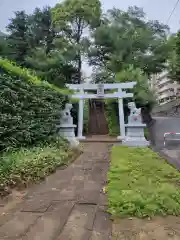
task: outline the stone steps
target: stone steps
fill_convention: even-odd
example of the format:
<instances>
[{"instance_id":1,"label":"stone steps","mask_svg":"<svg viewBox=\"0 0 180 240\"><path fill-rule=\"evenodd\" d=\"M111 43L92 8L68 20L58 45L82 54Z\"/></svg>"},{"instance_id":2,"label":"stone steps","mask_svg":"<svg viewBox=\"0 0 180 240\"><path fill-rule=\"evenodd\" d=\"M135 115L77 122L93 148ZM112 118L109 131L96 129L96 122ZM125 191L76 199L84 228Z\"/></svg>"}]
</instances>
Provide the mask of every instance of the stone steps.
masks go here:
<instances>
[{"instance_id":1,"label":"stone steps","mask_svg":"<svg viewBox=\"0 0 180 240\"><path fill-rule=\"evenodd\" d=\"M92 136L87 136L86 139L80 140L80 142L93 142L108 143L113 143L122 142L116 138L118 137L113 137L106 135L94 135Z\"/></svg>"},{"instance_id":2,"label":"stone steps","mask_svg":"<svg viewBox=\"0 0 180 240\"><path fill-rule=\"evenodd\" d=\"M80 140L80 142L85 142L89 143L87 142L92 143L90 142L94 143L92 142L103 143L119 143L122 141L118 140L111 140L107 139L101 140L103 139L83 139L85 140Z\"/></svg>"}]
</instances>

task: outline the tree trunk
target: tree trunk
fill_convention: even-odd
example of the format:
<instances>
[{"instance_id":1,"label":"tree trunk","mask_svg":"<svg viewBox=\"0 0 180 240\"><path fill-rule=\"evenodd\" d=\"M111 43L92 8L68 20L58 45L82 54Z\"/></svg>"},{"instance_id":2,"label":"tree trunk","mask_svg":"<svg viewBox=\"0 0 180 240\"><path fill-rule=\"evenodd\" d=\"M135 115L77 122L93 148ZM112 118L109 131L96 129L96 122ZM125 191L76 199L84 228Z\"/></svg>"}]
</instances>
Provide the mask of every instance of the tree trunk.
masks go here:
<instances>
[{"instance_id":1,"label":"tree trunk","mask_svg":"<svg viewBox=\"0 0 180 240\"><path fill-rule=\"evenodd\" d=\"M82 72L81 74L82 65L81 54L79 50L79 54L78 52L79 56L78 57L78 71L77 75L78 79L78 84L80 84L82 80Z\"/></svg>"},{"instance_id":2,"label":"tree trunk","mask_svg":"<svg viewBox=\"0 0 180 240\"><path fill-rule=\"evenodd\" d=\"M82 66L81 51L79 48L78 53L78 57L77 55L78 61L77 59L78 63L77 61L78 70L77 68L78 73L77 74L78 80L78 84L80 84L82 80L82 72L81 74ZM80 46L80 42L82 33L82 22L80 17L79 19L78 26L77 35L77 39L76 39L78 47Z\"/></svg>"}]
</instances>

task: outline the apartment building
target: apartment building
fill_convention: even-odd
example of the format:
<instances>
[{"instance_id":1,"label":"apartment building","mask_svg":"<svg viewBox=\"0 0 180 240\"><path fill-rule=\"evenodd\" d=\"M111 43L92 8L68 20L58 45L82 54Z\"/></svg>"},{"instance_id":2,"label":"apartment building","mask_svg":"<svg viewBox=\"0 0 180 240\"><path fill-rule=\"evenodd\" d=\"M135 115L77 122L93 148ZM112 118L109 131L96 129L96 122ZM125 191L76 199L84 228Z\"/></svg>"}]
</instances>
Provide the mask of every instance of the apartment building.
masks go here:
<instances>
[{"instance_id":1,"label":"apartment building","mask_svg":"<svg viewBox=\"0 0 180 240\"><path fill-rule=\"evenodd\" d=\"M168 102L176 98L180 91L180 84L177 84L177 82L173 82L168 76L168 72L166 71L163 72L152 76L150 81L150 85L153 90L154 90L157 100L159 104L163 104Z\"/></svg>"}]
</instances>

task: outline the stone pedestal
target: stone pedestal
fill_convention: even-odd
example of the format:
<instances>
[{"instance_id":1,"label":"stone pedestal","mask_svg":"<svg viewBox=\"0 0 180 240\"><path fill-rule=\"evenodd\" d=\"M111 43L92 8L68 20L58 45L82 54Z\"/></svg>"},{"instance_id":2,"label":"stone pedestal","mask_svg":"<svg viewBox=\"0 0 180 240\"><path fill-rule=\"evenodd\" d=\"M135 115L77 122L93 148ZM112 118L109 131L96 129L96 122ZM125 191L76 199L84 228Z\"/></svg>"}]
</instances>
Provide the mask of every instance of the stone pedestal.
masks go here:
<instances>
[{"instance_id":1,"label":"stone pedestal","mask_svg":"<svg viewBox=\"0 0 180 240\"><path fill-rule=\"evenodd\" d=\"M142 147L149 146L149 141L146 140L144 136L144 129L146 126L146 124L138 123L133 123L131 124L125 124L126 131L126 135L124 140L122 141L122 145L138 147Z\"/></svg>"},{"instance_id":2,"label":"stone pedestal","mask_svg":"<svg viewBox=\"0 0 180 240\"><path fill-rule=\"evenodd\" d=\"M61 136L68 140L72 148L73 147L77 147L79 145L79 141L76 139L75 135L75 131L76 125L73 124L73 119L71 115L72 104L66 103L65 108L61 113L60 124L61 125L57 126L59 128L59 132L60 136Z\"/></svg>"},{"instance_id":3,"label":"stone pedestal","mask_svg":"<svg viewBox=\"0 0 180 240\"><path fill-rule=\"evenodd\" d=\"M68 140L71 146L73 147L77 147L79 145L79 141L76 139L75 135L75 131L76 125L72 124L61 124L57 127L59 128L59 132L60 136L61 136Z\"/></svg>"},{"instance_id":4,"label":"stone pedestal","mask_svg":"<svg viewBox=\"0 0 180 240\"><path fill-rule=\"evenodd\" d=\"M76 138L81 141L81 140L85 140L87 138L84 136L77 136Z\"/></svg>"}]
</instances>

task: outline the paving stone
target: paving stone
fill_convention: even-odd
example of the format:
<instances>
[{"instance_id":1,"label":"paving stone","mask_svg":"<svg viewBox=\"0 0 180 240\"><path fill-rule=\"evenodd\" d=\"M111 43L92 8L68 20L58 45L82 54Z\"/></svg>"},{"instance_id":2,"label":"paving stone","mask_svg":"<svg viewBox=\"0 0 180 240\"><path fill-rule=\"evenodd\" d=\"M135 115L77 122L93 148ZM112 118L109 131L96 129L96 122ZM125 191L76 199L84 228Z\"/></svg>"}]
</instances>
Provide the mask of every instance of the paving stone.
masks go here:
<instances>
[{"instance_id":1,"label":"paving stone","mask_svg":"<svg viewBox=\"0 0 180 240\"><path fill-rule=\"evenodd\" d=\"M68 220L66 225L68 226L71 225L78 227L85 228L91 230L92 230L95 216L96 210L96 206L92 205L83 205L79 204L81 205L75 205L75 206Z\"/></svg>"},{"instance_id":2,"label":"paving stone","mask_svg":"<svg viewBox=\"0 0 180 240\"><path fill-rule=\"evenodd\" d=\"M101 189L101 185L97 182L92 180L88 180L84 182L84 189L89 191L100 190Z\"/></svg>"},{"instance_id":3,"label":"paving stone","mask_svg":"<svg viewBox=\"0 0 180 240\"><path fill-rule=\"evenodd\" d=\"M93 167L93 173L96 174L102 174L104 171L104 165L100 164L95 164Z\"/></svg>"},{"instance_id":4,"label":"paving stone","mask_svg":"<svg viewBox=\"0 0 180 240\"><path fill-rule=\"evenodd\" d=\"M55 195L54 190L59 191L63 189L68 183L68 180L67 182L58 180L56 180L49 182L49 181L45 183L40 187L42 188L40 188L35 191L30 191L32 192L28 194L25 198L27 200L35 198L39 198L41 200L44 198L49 198L50 201L53 200L53 195Z\"/></svg>"},{"instance_id":5,"label":"paving stone","mask_svg":"<svg viewBox=\"0 0 180 240\"><path fill-rule=\"evenodd\" d=\"M89 171L88 170L86 177L86 179L100 183L103 183L106 179L106 177L104 177L102 172L96 172L93 170Z\"/></svg>"},{"instance_id":6,"label":"paving stone","mask_svg":"<svg viewBox=\"0 0 180 240\"><path fill-rule=\"evenodd\" d=\"M84 173L85 173L83 168L83 164L81 164L81 168L76 168L72 169L74 170L74 172L71 178L71 179L76 176L79 176L84 177Z\"/></svg>"},{"instance_id":7,"label":"paving stone","mask_svg":"<svg viewBox=\"0 0 180 240\"><path fill-rule=\"evenodd\" d=\"M62 211L66 213L64 214L67 214L66 211L69 212L70 210L70 213L73 207L74 207L75 203L74 201L68 201L64 200L66 201L54 201L52 202L50 207L48 208L47 212L54 212L58 211L60 212Z\"/></svg>"},{"instance_id":8,"label":"paving stone","mask_svg":"<svg viewBox=\"0 0 180 240\"><path fill-rule=\"evenodd\" d=\"M64 228L62 233L60 235L56 240L89 240L89 239L91 235L91 231L87 230L87 229L75 226L72 225L74 224L70 224Z\"/></svg>"},{"instance_id":9,"label":"paving stone","mask_svg":"<svg viewBox=\"0 0 180 240\"><path fill-rule=\"evenodd\" d=\"M31 226L36 222L39 217L37 214L27 213L19 213L9 221L4 224L4 225L0 227L0 239L16 238L20 237L25 234L30 227Z\"/></svg>"},{"instance_id":10,"label":"paving stone","mask_svg":"<svg viewBox=\"0 0 180 240\"><path fill-rule=\"evenodd\" d=\"M30 230L23 239L24 240L48 240L55 239L55 237L57 237L59 233L62 229L65 224L72 209L75 203L71 202L56 202L58 203L53 203L46 213L41 217L38 219L36 223Z\"/></svg>"},{"instance_id":11,"label":"paving stone","mask_svg":"<svg viewBox=\"0 0 180 240\"><path fill-rule=\"evenodd\" d=\"M112 223L110 219L110 215L106 212L99 209L98 209L96 213L96 217L95 218L93 230L95 230L97 232L102 233L107 235L111 235L111 231Z\"/></svg>"},{"instance_id":12,"label":"paving stone","mask_svg":"<svg viewBox=\"0 0 180 240\"><path fill-rule=\"evenodd\" d=\"M99 201L99 199L100 189L96 190L89 190L83 189L80 193L78 199L78 203L82 203L91 204L97 205Z\"/></svg>"},{"instance_id":13,"label":"paving stone","mask_svg":"<svg viewBox=\"0 0 180 240\"><path fill-rule=\"evenodd\" d=\"M68 185L67 188L65 188L58 193L56 195L53 199L53 200L57 200L64 201L62 200L72 201L77 199L78 193L78 186L74 185Z\"/></svg>"},{"instance_id":14,"label":"paving stone","mask_svg":"<svg viewBox=\"0 0 180 240\"><path fill-rule=\"evenodd\" d=\"M108 206L108 200L107 195L101 192L99 198L99 205L102 206Z\"/></svg>"},{"instance_id":15,"label":"paving stone","mask_svg":"<svg viewBox=\"0 0 180 240\"><path fill-rule=\"evenodd\" d=\"M0 215L0 227L6 223L8 221L12 219L14 215L12 214L6 213L8 214L4 214Z\"/></svg>"},{"instance_id":16,"label":"paving stone","mask_svg":"<svg viewBox=\"0 0 180 240\"><path fill-rule=\"evenodd\" d=\"M84 182L84 173L82 176L78 175L73 176L72 181L73 182L76 184L76 181L79 181L79 183Z\"/></svg>"},{"instance_id":17,"label":"paving stone","mask_svg":"<svg viewBox=\"0 0 180 240\"><path fill-rule=\"evenodd\" d=\"M111 236L107 234L102 233L94 231L93 231L91 236L89 240L110 240L111 238Z\"/></svg>"},{"instance_id":18,"label":"paving stone","mask_svg":"<svg viewBox=\"0 0 180 240\"><path fill-rule=\"evenodd\" d=\"M51 204L52 199L51 192L49 192L49 196L38 195L36 198L36 196L31 199L29 199L25 200L23 206L21 210L23 212L42 212L40 213L46 212L49 207Z\"/></svg>"},{"instance_id":19,"label":"paving stone","mask_svg":"<svg viewBox=\"0 0 180 240\"><path fill-rule=\"evenodd\" d=\"M83 165L83 169L86 170L91 170L93 167L93 162L92 161L90 162L89 160L87 163L86 161Z\"/></svg>"},{"instance_id":20,"label":"paving stone","mask_svg":"<svg viewBox=\"0 0 180 240\"><path fill-rule=\"evenodd\" d=\"M79 190L82 190L84 186L84 178L81 179L79 175L76 179L75 176L69 183L68 189L71 185L72 186L76 195L79 193Z\"/></svg>"}]
</instances>

